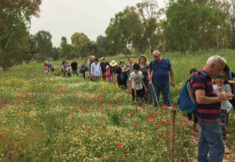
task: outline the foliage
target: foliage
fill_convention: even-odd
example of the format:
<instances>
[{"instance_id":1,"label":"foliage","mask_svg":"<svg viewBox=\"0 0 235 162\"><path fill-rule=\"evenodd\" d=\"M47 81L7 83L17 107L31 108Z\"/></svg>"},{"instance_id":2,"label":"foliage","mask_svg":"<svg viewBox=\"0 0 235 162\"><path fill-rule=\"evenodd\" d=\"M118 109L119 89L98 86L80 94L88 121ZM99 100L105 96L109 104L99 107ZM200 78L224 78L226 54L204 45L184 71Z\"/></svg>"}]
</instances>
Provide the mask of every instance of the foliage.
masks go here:
<instances>
[{"instance_id":1,"label":"foliage","mask_svg":"<svg viewBox=\"0 0 235 162\"><path fill-rule=\"evenodd\" d=\"M38 48L38 52L37 59L39 61L44 61L48 59L49 57L53 57L52 54L52 48L53 50L51 39L52 39L52 35L47 31L41 30L42 31L38 31L35 35L35 39L37 43ZM54 57L56 57L55 55Z\"/></svg>"},{"instance_id":2,"label":"foliage","mask_svg":"<svg viewBox=\"0 0 235 162\"><path fill-rule=\"evenodd\" d=\"M22 62L23 59L25 59L25 56L29 49L29 39L28 26L30 22L31 16L38 16L39 9L40 3L41 5L41 0L33 0L35 1L27 0L21 0L9 1L1 0L0 3L1 3L0 8L0 53L1 65L5 72L9 66L10 67L15 64Z\"/></svg>"},{"instance_id":3,"label":"foliage","mask_svg":"<svg viewBox=\"0 0 235 162\"><path fill-rule=\"evenodd\" d=\"M71 40L74 52L75 52L77 58L78 56L81 57L85 57L86 55L87 54L83 51L86 51L86 48L87 46L90 42L89 38L83 33L77 33L77 32L73 34L71 38Z\"/></svg>"}]
</instances>

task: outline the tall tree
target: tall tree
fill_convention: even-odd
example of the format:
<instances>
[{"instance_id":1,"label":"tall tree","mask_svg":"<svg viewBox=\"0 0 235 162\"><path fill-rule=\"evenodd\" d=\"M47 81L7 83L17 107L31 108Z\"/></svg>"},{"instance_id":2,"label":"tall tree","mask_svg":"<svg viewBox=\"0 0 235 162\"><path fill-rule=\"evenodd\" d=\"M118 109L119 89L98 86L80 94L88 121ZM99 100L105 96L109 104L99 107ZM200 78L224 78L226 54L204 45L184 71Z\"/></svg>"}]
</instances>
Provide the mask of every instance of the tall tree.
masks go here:
<instances>
[{"instance_id":1,"label":"tall tree","mask_svg":"<svg viewBox=\"0 0 235 162\"><path fill-rule=\"evenodd\" d=\"M44 61L49 58L53 58L55 56L52 56L52 49L53 49L51 40L52 38L51 34L47 31L41 30L42 31L38 31L35 36L35 39L37 43L38 47L38 55L37 60L40 61Z\"/></svg>"},{"instance_id":2,"label":"tall tree","mask_svg":"<svg viewBox=\"0 0 235 162\"><path fill-rule=\"evenodd\" d=\"M41 3L41 0L16 0L12 1L6 0L1 0L0 11L0 58L1 62L0 63L4 71L6 71L8 67L12 66L16 63L21 62L24 58L23 54L27 53L26 52L29 47L29 35L28 31L30 20L32 16L38 16L39 11L39 7Z\"/></svg>"},{"instance_id":3,"label":"tall tree","mask_svg":"<svg viewBox=\"0 0 235 162\"><path fill-rule=\"evenodd\" d=\"M71 38L71 42L72 42L73 49L77 57L79 56L80 57L85 57L85 53L82 53L82 49L83 51L85 47L90 41L89 38L83 33L77 33L77 32L73 34Z\"/></svg>"},{"instance_id":4,"label":"tall tree","mask_svg":"<svg viewBox=\"0 0 235 162\"><path fill-rule=\"evenodd\" d=\"M73 54L73 49L72 45L68 44L67 39L66 37L62 37L61 40L60 49L61 47L61 53L62 55L61 56L62 58L71 59L74 57Z\"/></svg>"}]
</instances>

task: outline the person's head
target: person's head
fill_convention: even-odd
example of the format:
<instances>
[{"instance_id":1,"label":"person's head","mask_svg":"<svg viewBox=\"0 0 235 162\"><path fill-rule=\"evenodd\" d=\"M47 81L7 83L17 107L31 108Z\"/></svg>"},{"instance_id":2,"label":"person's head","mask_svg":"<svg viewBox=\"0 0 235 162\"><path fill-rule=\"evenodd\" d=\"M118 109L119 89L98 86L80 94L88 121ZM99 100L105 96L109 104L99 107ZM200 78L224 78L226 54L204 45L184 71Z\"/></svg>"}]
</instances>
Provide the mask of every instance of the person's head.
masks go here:
<instances>
[{"instance_id":1,"label":"person's head","mask_svg":"<svg viewBox=\"0 0 235 162\"><path fill-rule=\"evenodd\" d=\"M93 62L95 61L95 56L90 56L90 61Z\"/></svg>"},{"instance_id":2,"label":"person's head","mask_svg":"<svg viewBox=\"0 0 235 162\"><path fill-rule=\"evenodd\" d=\"M98 58L95 58L94 61L96 65L98 62Z\"/></svg>"},{"instance_id":3,"label":"person's head","mask_svg":"<svg viewBox=\"0 0 235 162\"><path fill-rule=\"evenodd\" d=\"M110 66L108 64L106 67L106 70L110 70Z\"/></svg>"},{"instance_id":4,"label":"person's head","mask_svg":"<svg viewBox=\"0 0 235 162\"><path fill-rule=\"evenodd\" d=\"M192 77L197 71L197 69L193 68L190 70L190 76Z\"/></svg>"},{"instance_id":5,"label":"person's head","mask_svg":"<svg viewBox=\"0 0 235 162\"><path fill-rule=\"evenodd\" d=\"M140 68L139 64L135 63L133 66L133 69L135 73L139 73L138 72Z\"/></svg>"},{"instance_id":6,"label":"person's head","mask_svg":"<svg viewBox=\"0 0 235 162\"><path fill-rule=\"evenodd\" d=\"M101 57L100 60L102 63L105 62L105 57Z\"/></svg>"},{"instance_id":7,"label":"person's head","mask_svg":"<svg viewBox=\"0 0 235 162\"><path fill-rule=\"evenodd\" d=\"M75 58L74 60L73 58L73 62L76 62Z\"/></svg>"},{"instance_id":8,"label":"person's head","mask_svg":"<svg viewBox=\"0 0 235 162\"><path fill-rule=\"evenodd\" d=\"M45 61L46 65L48 62L49 61Z\"/></svg>"},{"instance_id":9,"label":"person's head","mask_svg":"<svg viewBox=\"0 0 235 162\"><path fill-rule=\"evenodd\" d=\"M125 64L124 61L120 61L120 67L124 67Z\"/></svg>"},{"instance_id":10,"label":"person's head","mask_svg":"<svg viewBox=\"0 0 235 162\"><path fill-rule=\"evenodd\" d=\"M128 59L129 64L133 64L133 59L134 58L130 57Z\"/></svg>"},{"instance_id":11,"label":"person's head","mask_svg":"<svg viewBox=\"0 0 235 162\"><path fill-rule=\"evenodd\" d=\"M85 59L84 62L84 64L87 64L87 59Z\"/></svg>"},{"instance_id":12,"label":"person's head","mask_svg":"<svg viewBox=\"0 0 235 162\"><path fill-rule=\"evenodd\" d=\"M139 60L138 61L140 65L144 65L147 66L147 58L144 56L140 56Z\"/></svg>"},{"instance_id":13,"label":"person's head","mask_svg":"<svg viewBox=\"0 0 235 162\"><path fill-rule=\"evenodd\" d=\"M159 62L162 60L161 54L158 50L154 50L156 51L153 51L152 55L155 60Z\"/></svg>"},{"instance_id":14,"label":"person's head","mask_svg":"<svg viewBox=\"0 0 235 162\"><path fill-rule=\"evenodd\" d=\"M224 75L222 73L218 75L215 77L215 82L217 86L222 87L224 83L225 79Z\"/></svg>"},{"instance_id":15,"label":"person's head","mask_svg":"<svg viewBox=\"0 0 235 162\"><path fill-rule=\"evenodd\" d=\"M208 73L209 75L213 77L219 74L223 71L225 66L226 66L227 62L224 58L216 55L217 56L212 56L207 60L206 64L205 69Z\"/></svg>"}]
</instances>

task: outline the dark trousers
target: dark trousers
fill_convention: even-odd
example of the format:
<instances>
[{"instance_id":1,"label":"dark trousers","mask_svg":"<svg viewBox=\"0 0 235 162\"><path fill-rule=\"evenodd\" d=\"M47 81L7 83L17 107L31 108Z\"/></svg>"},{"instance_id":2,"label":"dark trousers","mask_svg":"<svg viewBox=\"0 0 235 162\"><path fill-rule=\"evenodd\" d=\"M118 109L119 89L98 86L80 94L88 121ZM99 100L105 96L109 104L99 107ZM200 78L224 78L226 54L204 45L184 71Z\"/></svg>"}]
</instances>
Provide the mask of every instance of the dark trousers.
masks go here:
<instances>
[{"instance_id":1,"label":"dark trousers","mask_svg":"<svg viewBox=\"0 0 235 162\"><path fill-rule=\"evenodd\" d=\"M141 103L144 101L145 91L144 89L138 90L136 90L136 95L138 96L135 96L135 93L133 88L132 91L132 97L133 101L135 101L135 97L137 101L141 101Z\"/></svg>"},{"instance_id":2,"label":"dark trousers","mask_svg":"<svg viewBox=\"0 0 235 162\"><path fill-rule=\"evenodd\" d=\"M154 86L154 90L155 92L153 96L154 98L153 97L154 102L154 106L157 106L157 103L155 94L156 92L158 102L159 104L160 93L162 93L164 102L164 105L170 106L170 86L168 85L163 85L159 86Z\"/></svg>"},{"instance_id":3,"label":"dark trousers","mask_svg":"<svg viewBox=\"0 0 235 162\"><path fill-rule=\"evenodd\" d=\"M77 69L73 69L72 71L74 75L75 74L78 75Z\"/></svg>"},{"instance_id":4,"label":"dark trousers","mask_svg":"<svg viewBox=\"0 0 235 162\"><path fill-rule=\"evenodd\" d=\"M194 124L197 124L198 122L198 120L195 114L187 113L188 120L191 121L192 121L192 120L194 116Z\"/></svg>"},{"instance_id":5,"label":"dark trousers","mask_svg":"<svg viewBox=\"0 0 235 162\"><path fill-rule=\"evenodd\" d=\"M222 134L223 140L226 140L226 130L227 120L227 116L228 114L226 110L221 110L220 117L220 122Z\"/></svg>"}]
</instances>

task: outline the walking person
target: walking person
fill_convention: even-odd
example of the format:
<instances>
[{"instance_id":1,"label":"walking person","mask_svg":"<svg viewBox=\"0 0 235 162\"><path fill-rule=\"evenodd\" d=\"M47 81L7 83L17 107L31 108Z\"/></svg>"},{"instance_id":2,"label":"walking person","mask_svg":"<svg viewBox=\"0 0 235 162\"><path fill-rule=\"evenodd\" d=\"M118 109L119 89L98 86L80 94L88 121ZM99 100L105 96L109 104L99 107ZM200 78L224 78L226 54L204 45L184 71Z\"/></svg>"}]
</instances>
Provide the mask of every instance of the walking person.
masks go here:
<instances>
[{"instance_id":1,"label":"walking person","mask_svg":"<svg viewBox=\"0 0 235 162\"><path fill-rule=\"evenodd\" d=\"M224 145L221 132L220 123L220 113L221 111L220 106L220 102L230 99L234 95L222 92L217 96L213 88L212 83L212 77L216 76L222 72L226 64L226 60L219 56L213 56L208 59L206 64L204 68L198 71L197 73L190 81L191 86L193 95L197 104L196 114L198 119L201 130L200 135L198 146L198 162L207 162L205 161L214 162L222 162L224 155Z\"/></svg>"},{"instance_id":2,"label":"walking person","mask_svg":"<svg viewBox=\"0 0 235 162\"><path fill-rule=\"evenodd\" d=\"M67 71L66 70L68 66L68 61L66 60L65 59L62 63L62 67L63 77L65 77Z\"/></svg>"},{"instance_id":3,"label":"walking person","mask_svg":"<svg viewBox=\"0 0 235 162\"><path fill-rule=\"evenodd\" d=\"M160 93L162 93L164 102L164 105L170 106L170 93L169 78L169 74L170 72L171 80L171 86L173 87L175 86L175 82L173 69L170 60L167 58L165 58L161 57L161 55L159 51L155 50L152 55L153 55L154 60L149 64L148 76L149 78L149 84L152 85L153 83L153 89L156 93L153 94L154 98L153 97L154 102L154 106L157 107L158 105L156 104L159 103ZM156 97L155 95L157 95L157 98L158 102L156 101Z\"/></svg>"},{"instance_id":4,"label":"walking person","mask_svg":"<svg viewBox=\"0 0 235 162\"><path fill-rule=\"evenodd\" d=\"M140 67L139 72L140 70L143 74L144 76L144 80L143 78L146 87L147 89L147 93L145 95L145 102L147 103L151 101L152 96L150 96L149 92L148 94L149 90L149 87L148 74L149 67L147 63L147 58L144 56L140 56L138 60L139 65Z\"/></svg>"},{"instance_id":5,"label":"walking person","mask_svg":"<svg viewBox=\"0 0 235 162\"><path fill-rule=\"evenodd\" d=\"M45 75L46 74L50 73L49 72L49 66L48 61L45 61L44 68Z\"/></svg>"},{"instance_id":6,"label":"walking person","mask_svg":"<svg viewBox=\"0 0 235 162\"><path fill-rule=\"evenodd\" d=\"M100 63L99 65L98 60L99 59L95 58L95 62L93 64L92 62L91 69L91 80L94 81L98 81L102 79L102 73Z\"/></svg>"},{"instance_id":7,"label":"walking person","mask_svg":"<svg viewBox=\"0 0 235 162\"><path fill-rule=\"evenodd\" d=\"M83 75L83 77L86 81L86 78L87 80L86 73L88 70L87 59L85 59L83 64L82 65L80 69L80 73L84 74Z\"/></svg>"},{"instance_id":8,"label":"walking person","mask_svg":"<svg viewBox=\"0 0 235 162\"><path fill-rule=\"evenodd\" d=\"M106 74L105 76L106 72L105 74L106 70L106 68L109 64L109 63L105 61L105 57L103 57L99 60L101 60L101 63L100 64L102 72L103 80L104 82L106 79Z\"/></svg>"},{"instance_id":9,"label":"walking person","mask_svg":"<svg viewBox=\"0 0 235 162\"><path fill-rule=\"evenodd\" d=\"M128 59L128 63L125 67L125 71L123 72L127 72L127 75L129 80L130 75L133 71L133 62L134 62L132 57L129 57ZM128 81L127 79L127 84L126 82L127 87L126 85L127 89L128 89L129 86Z\"/></svg>"},{"instance_id":10,"label":"walking person","mask_svg":"<svg viewBox=\"0 0 235 162\"><path fill-rule=\"evenodd\" d=\"M110 67L111 66L107 65L105 75L106 75L106 79L110 84L112 79L112 78L110 70Z\"/></svg>"},{"instance_id":11,"label":"walking person","mask_svg":"<svg viewBox=\"0 0 235 162\"><path fill-rule=\"evenodd\" d=\"M92 80L91 75L91 66L95 61L95 56L90 56L88 66L89 72L89 76L90 78L88 79Z\"/></svg>"},{"instance_id":12,"label":"walking person","mask_svg":"<svg viewBox=\"0 0 235 162\"><path fill-rule=\"evenodd\" d=\"M196 124L198 123L198 120L195 113L187 113L187 117L190 123L191 125L192 123L192 119L193 121L193 128L196 128ZM193 67L190 71L190 77L191 79L198 70L194 68ZM194 121L193 119L194 117Z\"/></svg>"},{"instance_id":13,"label":"walking person","mask_svg":"<svg viewBox=\"0 0 235 162\"><path fill-rule=\"evenodd\" d=\"M112 82L115 83L117 82L117 70L118 66L116 65L118 65L116 61L114 60L113 59L110 63L110 71L112 79Z\"/></svg>"},{"instance_id":14,"label":"walking person","mask_svg":"<svg viewBox=\"0 0 235 162\"><path fill-rule=\"evenodd\" d=\"M117 73L117 81L120 88L125 89L126 89L126 83L128 79L127 72L126 73L124 66L125 68L125 64L124 61L120 61L120 65L117 69L116 71Z\"/></svg>"},{"instance_id":15,"label":"walking person","mask_svg":"<svg viewBox=\"0 0 235 162\"><path fill-rule=\"evenodd\" d=\"M73 75L77 75L78 77L78 70L77 72L78 66L78 64L75 59L74 59L72 63L71 62L72 71Z\"/></svg>"},{"instance_id":16,"label":"walking person","mask_svg":"<svg viewBox=\"0 0 235 162\"><path fill-rule=\"evenodd\" d=\"M220 121L221 128L223 140L224 140L224 146L225 152L226 154L230 153L226 143L226 127L228 119L228 114L230 111L232 107L232 104L227 100L221 102L221 106ZM223 92L230 93L231 93L231 90L229 85L228 84L224 84L225 80L225 76L222 74L220 74L215 77L215 83L217 84L213 85L213 89L214 88L216 94L218 95Z\"/></svg>"},{"instance_id":17,"label":"walking person","mask_svg":"<svg viewBox=\"0 0 235 162\"><path fill-rule=\"evenodd\" d=\"M143 73L140 70L139 72L140 67L139 64L135 64L133 65L133 69L134 71L130 74L129 81L129 91L132 95L133 99L133 101L138 100L142 100L141 102L142 104L144 97L146 91L147 93L147 89L146 87L143 79L144 79Z\"/></svg>"},{"instance_id":18,"label":"walking person","mask_svg":"<svg viewBox=\"0 0 235 162\"><path fill-rule=\"evenodd\" d=\"M235 73L231 71L228 65L226 65L224 69L224 71L226 75L226 77L225 75L226 79L225 84L229 84L231 88L233 94L235 94ZM232 100L229 101L231 102L233 106L233 110L235 111L235 97L233 97Z\"/></svg>"}]
</instances>

